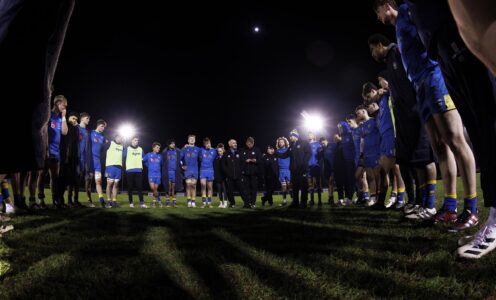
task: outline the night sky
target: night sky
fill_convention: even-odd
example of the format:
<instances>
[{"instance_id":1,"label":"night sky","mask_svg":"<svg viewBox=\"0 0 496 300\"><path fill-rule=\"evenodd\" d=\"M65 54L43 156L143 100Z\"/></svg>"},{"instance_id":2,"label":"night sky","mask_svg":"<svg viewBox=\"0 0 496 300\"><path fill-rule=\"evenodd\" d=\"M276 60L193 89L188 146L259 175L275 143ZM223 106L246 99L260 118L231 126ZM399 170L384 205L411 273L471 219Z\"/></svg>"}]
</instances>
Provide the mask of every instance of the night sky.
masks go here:
<instances>
[{"instance_id":1,"label":"night sky","mask_svg":"<svg viewBox=\"0 0 496 300\"><path fill-rule=\"evenodd\" d=\"M121 123L128 121L138 126L144 148L148 152L151 142L156 140L164 144L168 138L175 138L180 146L184 144L188 133L196 133L199 146L203 137L208 136L213 140L213 145L233 137L243 144L246 137L253 136L258 146L262 148L301 123L300 111L317 111L327 118L328 134L335 130L335 125L359 104L362 82L375 79L382 66L373 61L368 51L367 38L371 33L379 32L393 38L393 29L380 24L372 11L370 1L342 1L333 9L327 8L333 1L290 4L263 3L255 1L227 4L207 3L199 4L189 3L172 5L158 1L104 1L78 1L69 28L55 79L55 94L64 94L69 100L69 111L86 111L92 115L91 129L98 118L104 118L109 124L107 134L109 138ZM253 32L254 25L261 27L258 34Z\"/></svg>"}]
</instances>

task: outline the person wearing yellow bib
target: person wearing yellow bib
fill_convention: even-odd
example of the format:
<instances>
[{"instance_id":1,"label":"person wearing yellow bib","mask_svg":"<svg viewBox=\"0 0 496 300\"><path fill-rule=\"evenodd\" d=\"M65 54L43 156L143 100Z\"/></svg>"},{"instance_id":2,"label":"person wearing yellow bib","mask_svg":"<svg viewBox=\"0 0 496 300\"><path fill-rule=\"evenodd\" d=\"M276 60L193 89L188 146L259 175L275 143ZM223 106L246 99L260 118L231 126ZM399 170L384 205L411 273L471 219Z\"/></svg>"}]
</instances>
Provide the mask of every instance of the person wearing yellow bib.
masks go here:
<instances>
[{"instance_id":1,"label":"person wearing yellow bib","mask_svg":"<svg viewBox=\"0 0 496 300\"><path fill-rule=\"evenodd\" d=\"M125 148L123 153L124 158L126 174L128 189L129 207L134 209L133 198L133 191L136 190L138 194L139 199L141 208L147 208L143 198L142 187L143 162L144 154L143 149L139 145L139 137L133 137L131 141L131 145Z\"/></svg>"},{"instance_id":2,"label":"person wearing yellow bib","mask_svg":"<svg viewBox=\"0 0 496 300\"><path fill-rule=\"evenodd\" d=\"M118 191L119 182L121 179L122 174L123 158L123 149L122 138L120 135L116 135L113 141L109 145L106 154L106 168L107 186L106 190L107 196L107 208L118 208L116 196Z\"/></svg>"}]
</instances>

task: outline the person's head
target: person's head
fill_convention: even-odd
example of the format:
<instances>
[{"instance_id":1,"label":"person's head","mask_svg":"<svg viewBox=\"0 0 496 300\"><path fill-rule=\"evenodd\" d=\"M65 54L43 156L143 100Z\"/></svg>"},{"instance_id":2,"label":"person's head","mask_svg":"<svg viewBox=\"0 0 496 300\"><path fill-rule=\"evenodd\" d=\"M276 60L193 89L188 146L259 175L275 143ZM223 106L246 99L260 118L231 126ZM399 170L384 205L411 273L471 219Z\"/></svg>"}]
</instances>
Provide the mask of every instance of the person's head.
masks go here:
<instances>
[{"instance_id":1,"label":"person's head","mask_svg":"<svg viewBox=\"0 0 496 300\"><path fill-rule=\"evenodd\" d=\"M228 145L230 149L235 150L237 149L237 141L235 139L231 139L228 141Z\"/></svg>"},{"instance_id":2,"label":"person's head","mask_svg":"<svg viewBox=\"0 0 496 300\"><path fill-rule=\"evenodd\" d=\"M358 122L362 122L368 119L369 117L366 109L364 105L359 105L356 109L355 111L356 115L356 119Z\"/></svg>"},{"instance_id":3,"label":"person's head","mask_svg":"<svg viewBox=\"0 0 496 300\"><path fill-rule=\"evenodd\" d=\"M368 39L368 43L370 52L373 58L378 62L384 62L388 52L388 47L390 44L390 42L388 38L381 34L372 34Z\"/></svg>"},{"instance_id":4,"label":"person's head","mask_svg":"<svg viewBox=\"0 0 496 300\"><path fill-rule=\"evenodd\" d=\"M295 142L298 141L299 137L299 133L298 133L297 129L294 129L290 132L289 137L291 142Z\"/></svg>"},{"instance_id":5,"label":"person's head","mask_svg":"<svg viewBox=\"0 0 496 300\"><path fill-rule=\"evenodd\" d=\"M378 92L378 89L376 85L370 82L367 82L363 85L362 90L362 98L368 103L378 100L380 96Z\"/></svg>"},{"instance_id":6,"label":"person's head","mask_svg":"<svg viewBox=\"0 0 496 300\"><path fill-rule=\"evenodd\" d=\"M53 111L56 111L54 112L59 113L67 109L67 99L65 96L61 95L58 95L54 97L53 104L54 102Z\"/></svg>"},{"instance_id":7,"label":"person's head","mask_svg":"<svg viewBox=\"0 0 496 300\"><path fill-rule=\"evenodd\" d=\"M136 136L131 139L131 143L132 147L137 147L139 143L139 138Z\"/></svg>"},{"instance_id":8,"label":"person's head","mask_svg":"<svg viewBox=\"0 0 496 300\"><path fill-rule=\"evenodd\" d=\"M78 114L74 112L71 112L69 115L68 119L68 123L73 126L76 126L78 123Z\"/></svg>"},{"instance_id":9,"label":"person's head","mask_svg":"<svg viewBox=\"0 0 496 300\"><path fill-rule=\"evenodd\" d=\"M324 147L326 147L328 145L328 141L326 137L321 137L319 140L320 144Z\"/></svg>"},{"instance_id":10,"label":"person's head","mask_svg":"<svg viewBox=\"0 0 496 300\"><path fill-rule=\"evenodd\" d=\"M209 138L207 137L206 136L203 140L203 144L206 149L210 149L211 147L211 142Z\"/></svg>"},{"instance_id":11,"label":"person's head","mask_svg":"<svg viewBox=\"0 0 496 300\"><path fill-rule=\"evenodd\" d=\"M223 155L225 151L225 146L223 145L225 144L219 143L216 148L217 152L218 155L221 156Z\"/></svg>"},{"instance_id":12,"label":"person's head","mask_svg":"<svg viewBox=\"0 0 496 300\"><path fill-rule=\"evenodd\" d=\"M277 140L276 145L277 149L284 148L285 148L289 147L289 143L287 139L284 137L279 137Z\"/></svg>"},{"instance_id":13,"label":"person's head","mask_svg":"<svg viewBox=\"0 0 496 300\"><path fill-rule=\"evenodd\" d=\"M398 12L398 6L395 0L375 0L373 4L373 9L375 12L377 16L378 20L384 24L395 25Z\"/></svg>"},{"instance_id":14,"label":"person's head","mask_svg":"<svg viewBox=\"0 0 496 300\"><path fill-rule=\"evenodd\" d=\"M249 148L249 149L253 148L255 141L253 137L248 137L245 143L247 148Z\"/></svg>"},{"instance_id":15,"label":"person's head","mask_svg":"<svg viewBox=\"0 0 496 300\"><path fill-rule=\"evenodd\" d=\"M105 129L107 125L106 121L102 120L104 119L101 119L97 120L97 122L96 131L102 133Z\"/></svg>"},{"instance_id":16,"label":"person's head","mask_svg":"<svg viewBox=\"0 0 496 300\"><path fill-rule=\"evenodd\" d=\"M84 112L82 112L79 117L80 119L80 124L84 126L85 127L89 125L90 119L90 115L88 113Z\"/></svg>"},{"instance_id":17,"label":"person's head","mask_svg":"<svg viewBox=\"0 0 496 300\"><path fill-rule=\"evenodd\" d=\"M274 154L274 147L270 145L268 146L267 147L267 154L272 155Z\"/></svg>"},{"instance_id":18,"label":"person's head","mask_svg":"<svg viewBox=\"0 0 496 300\"><path fill-rule=\"evenodd\" d=\"M120 144L122 144L123 140L123 138L120 134L116 134L114 138L115 143Z\"/></svg>"},{"instance_id":19,"label":"person's head","mask_svg":"<svg viewBox=\"0 0 496 300\"><path fill-rule=\"evenodd\" d=\"M379 111L379 107L377 103L378 102L368 102L370 103L366 104L366 108L369 115L372 116L376 115Z\"/></svg>"},{"instance_id":20,"label":"person's head","mask_svg":"<svg viewBox=\"0 0 496 300\"><path fill-rule=\"evenodd\" d=\"M334 141L337 143L339 143L342 139L340 135L339 134L335 134L334 137Z\"/></svg>"},{"instance_id":21,"label":"person's head","mask_svg":"<svg viewBox=\"0 0 496 300\"><path fill-rule=\"evenodd\" d=\"M356 119L356 115L354 114L350 114L346 117L346 121L350 126L352 128L357 128L358 126L357 120Z\"/></svg>"},{"instance_id":22,"label":"person's head","mask_svg":"<svg viewBox=\"0 0 496 300\"><path fill-rule=\"evenodd\" d=\"M308 138L310 141L314 141L316 138L314 133L312 132L308 132Z\"/></svg>"},{"instance_id":23,"label":"person's head","mask_svg":"<svg viewBox=\"0 0 496 300\"><path fill-rule=\"evenodd\" d=\"M175 149L175 141L174 139L170 139L167 144L169 149Z\"/></svg>"},{"instance_id":24,"label":"person's head","mask_svg":"<svg viewBox=\"0 0 496 300\"><path fill-rule=\"evenodd\" d=\"M152 151L155 153L159 153L161 148L161 144L158 142L154 142L152 145Z\"/></svg>"},{"instance_id":25,"label":"person's head","mask_svg":"<svg viewBox=\"0 0 496 300\"><path fill-rule=\"evenodd\" d=\"M382 89L387 90L389 89L389 85L387 80L387 76L386 72L381 72L378 76L378 81L379 85Z\"/></svg>"},{"instance_id":26,"label":"person's head","mask_svg":"<svg viewBox=\"0 0 496 300\"><path fill-rule=\"evenodd\" d=\"M191 146L195 145L196 141L196 136L192 134L190 134L187 139L188 145L192 145Z\"/></svg>"}]
</instances>

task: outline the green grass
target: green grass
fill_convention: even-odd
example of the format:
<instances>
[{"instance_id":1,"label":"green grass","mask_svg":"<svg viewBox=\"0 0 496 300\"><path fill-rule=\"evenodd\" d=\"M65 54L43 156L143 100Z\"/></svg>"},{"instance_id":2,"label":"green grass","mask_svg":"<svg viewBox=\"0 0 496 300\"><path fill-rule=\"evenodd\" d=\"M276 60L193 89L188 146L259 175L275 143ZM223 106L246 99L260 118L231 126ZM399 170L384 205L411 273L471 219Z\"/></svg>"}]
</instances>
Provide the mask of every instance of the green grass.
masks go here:
<instances>
[{"instance_id":1,"label":"green grass","mask_svg":"<svg viewBox=\"0 0 496 300\"><path fill-rule=\"evenodd\" d=\"M460 234L446 233L446 227L407 222L400 219L400 213L392 211L370 211L364 208L348 207L300 210L296 211L275 207L248 211L240 209L186 209L184 199L179 199L181 207L174 209L127 209L126 196L120 195L121 209L77 209L59 211L49 210L30 215L15 216L13 223L16 229L4 236L0 243L0 258L10 264L10 271L0 279L0 299L37 299L55 298L78 299L135 299L139 298L156 299L278 299L387 298L483 298L496 294L496 252L479 261L458 261L454 254ZM487 212L480 201L481 218L486 219ZM438 188L439 203L442 188Z\"/></svg>"}]
</instances>

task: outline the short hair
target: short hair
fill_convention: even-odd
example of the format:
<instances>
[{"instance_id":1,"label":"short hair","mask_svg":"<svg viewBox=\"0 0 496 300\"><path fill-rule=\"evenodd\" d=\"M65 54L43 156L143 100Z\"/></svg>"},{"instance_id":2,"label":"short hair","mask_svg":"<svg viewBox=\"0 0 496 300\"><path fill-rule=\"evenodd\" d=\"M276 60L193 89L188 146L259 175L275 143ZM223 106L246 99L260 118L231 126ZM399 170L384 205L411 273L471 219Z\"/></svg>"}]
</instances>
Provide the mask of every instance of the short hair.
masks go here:
<instances>
[{"instance_id":1,"label":"short hair","mask_svg":"<svg viewBox=\"0 0 496 300\"><path fill-rule=\"evenodd\" d=\"M223 143L218 143L220 144L217 144L216 148L220 148L224 149L225 147Z\"/></svg>"},{"instance_id":2,"label":"short hair","mask_svg":"<svg viewBox=\"0 0 496 300\"><path fill-rule=\"evenodd\" d=\"M161 147L161 144L158 142L153 142L152 145L152 149L156 147L157 146Z\"/></svg>"},{"instance_id":3,"label":"short hair","mask_svg":"<svg viewBox=\"0 0 496 300\"><path fill-rule=\"evenodd\" d=\"M366 107L362 104L361 104L357 106L355 110L355 112L356 112L363 109L364 110L366 110Z\"/></svg>"},{"instance_id":4,"label":"short hair","mask_svg":"<svg viewBox=\"0 0 496 300\"><path fill-rule=\"evenodd\" d=\"M79 116L77 112L70 112L68 115L69 118L73 116L76 116L74 117L79 118Z\"/></svg>"},{"instance_id":5,"label":"short hair","mask_svg":"<svg viewBox=\"0 0 496 300\"><path fill-rule=\"evenodd\" d=\"M366 82L362 87L362 97L364 97L369 94L372 90L377 90L377 86L374 83L370 82Z\"/></svg>"},{"instance_id":6,"label":"short hair","mask_svg":"<svg viewBox=\"0 0 496 300\"><path fill-rule=\"evenodd\" d=\"M207 137L206 136L203 140L204 143L209 142L211 142L211 140Z\"/></svg>"},{"instance_id":7,"label":"short hair","mask_svg":"<svg viewBox=\"0 0 496 300\"><path fill-rule=\"evenodd\" d=\"M347 121L356 119L356 114L351 114L347 115L347 116L345 120Z\"/></svg>"},{"instance_id":8,"label":"short hair","mask_svg":"<svg viewBox=\"0 0 496 300\"><path fill-rule=\"evenodd\" d=\"M376 45L380 44L384 46L387 46L391 44L390 40L385 36L377 33L370 36L369 36L368 40L368 44L371 45Z\"/></svg>"},{"instance_id":9,"label":"short hair","mask_svg":"<svg viewBox=\"0 0 496 300\"><path fill-rule=\"evenodd\" d=\"M98 119L96 125L97 123L97 127L101 125L105 126L105 127L107 126L107 122L105 120L101 119Z\"/></svg>"},{"instance_id":10,"label":"short hair","mask_svg":"<svg viewBox=\"0 0 496 300\"><path fill-rule=\"evenodd\" d=\"M189 139L191 137L196 138L196 135L192 134L190 134L186 137Z\"/></svg>"},{"instance_id":11,"label":"short hair","mask_svg":"<svg viewBox=\"0 0 496 300\"><path fill-rule=\"evenodd\" d=\"M320 136L319 142L327 141L328 139L326 137L322 136L321 138Z\"/></svg>"},{"instance_id":12,"label":"short hair","mask_svg":"<svg viewBox=\"0 0 496 300\"><path fill-rule=\"evenodd\" d=\"M81 119L85 117L90 117L90 115L86 112L82 112L81 114L80 112L79 118Z\"/></svg>"},{"instance_id":13,"label":"short hair","mask_svg":"<svg viewBox=\"0 0 496 300\"><path fill-rule=\"evenodd\" d=\"M377 11L378 8L384 5L385 5L389 4L392 8L397 9L398 7L398 6L395 0L375 0L373 4L373 10L376 11Z\"/></svg>"},{"instance_id":14,"label":"short hair","mask_svg":"<svg viewBox=\"0 0 496 300\"><path fill-rule=\"evenodd\" d=\"M167 145L170 146L173 142L175 145L175 139L170 139L167 141Z\"/></svg>"},{"instance_id":15,"label":"short hair","mask_svg":"<svg viewBox=\"0 0 496 300\"><path fill-rule=\"evenodd\" d=\"M131 141L134 139L138 139L139 141L139 136L138 135L134 135L133 137L132 135Z\"/></svg>"},{"instance_id":16,"label":"short hair","mask_svg":"<svg viewBox=\"0 0 496 300\"><path fill-rule=\"evenodd\" d=\"M248 137L246 141L247 142L254 143L255 141L253 137Z\"/></svg>"},{"instance_id":17,"label":"short hair","mask_svg":"<svg viewBox=\"0 0 496 300\"><path fill-rule=\"evenodd\" d=\"M59 95L55 96L53 101L54 105L56 105L60 102L65 102L67 105L67 98L63 95Z\"/></svg>"}]
</instances>

